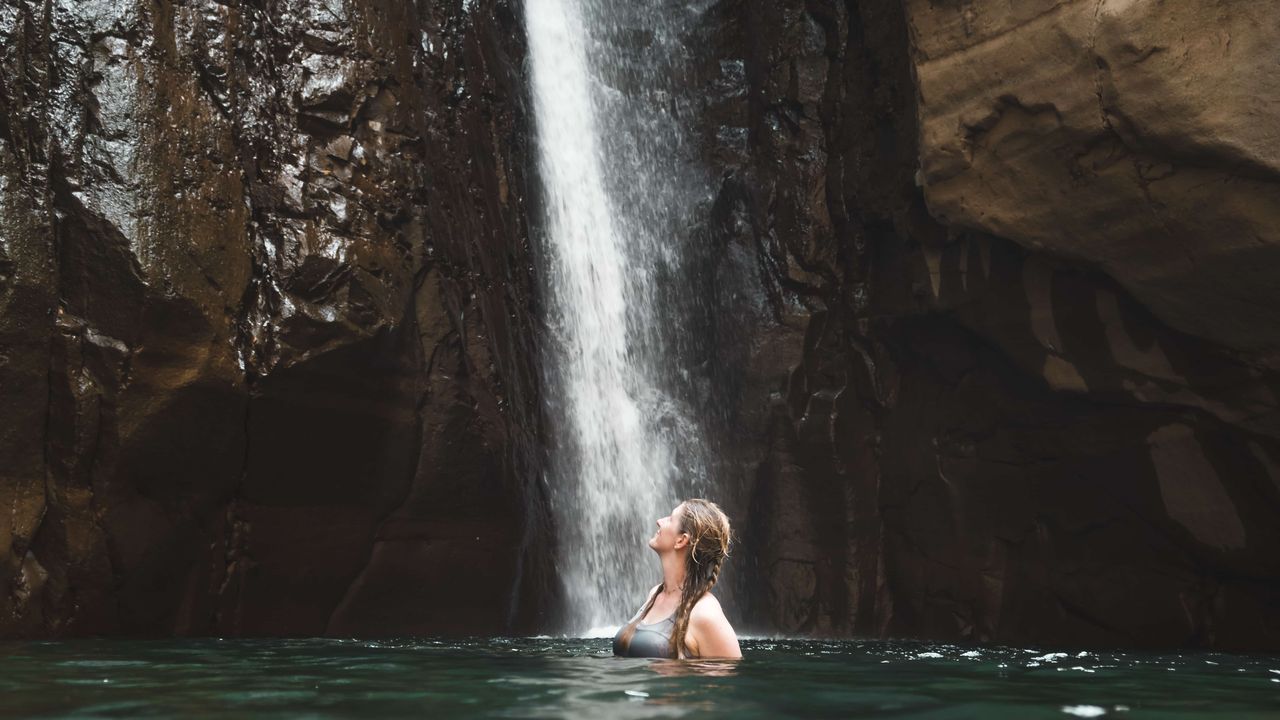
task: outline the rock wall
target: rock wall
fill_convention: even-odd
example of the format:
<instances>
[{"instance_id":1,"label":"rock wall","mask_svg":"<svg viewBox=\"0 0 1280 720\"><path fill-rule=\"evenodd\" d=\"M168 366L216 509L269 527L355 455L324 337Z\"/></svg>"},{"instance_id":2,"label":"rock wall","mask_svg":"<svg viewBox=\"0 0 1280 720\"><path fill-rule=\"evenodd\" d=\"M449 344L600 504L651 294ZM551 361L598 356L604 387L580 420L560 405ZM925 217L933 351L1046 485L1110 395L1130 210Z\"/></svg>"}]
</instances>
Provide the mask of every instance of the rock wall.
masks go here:
<instances>
[{"instance_id":1,"label":"rock wall","mask_svg":"<svg viewBox=\"0 0 1280 720\"><path fill-rule=\"evenodd\" d=\"M115 634L338 635L501 630L537 616L537 602L520 603L517 582L537 584L547 535L532 457L538 425L526 216L522 41L517 16L507 2L449 3L323 0L228 4L211 0L112 3L9 0L0 4L0 388L0 506L0 636Z\"/></svg>"},{"instance_id":2,"label":"rock wall","mask_svg":"<svg viewBox=\"0 0 1280 720\"><path fill-rule=\"evenodd\" d=\"M1280 429L1276 285L1277 18L1261 0L1181 4L1101 0L792 0L696 2L703 23L689 29L696 132L717 186L690 270L702 292L699 326L678 340L716 451L723 500L742 534L722 587L746 630L1082 645L1280 648ZM0 1L0 507L0 635L484 633L544 627L556 605L550 520L539 479L540 418L531 229L538 192L526 164L529 133L519 9L508 0L436 3L377 0L88 2Z\"/></svg>"},{"instance_id":3,"label":"rock wall","mask_svg":"<svg viewBox=\"0 0 1280 720\"><path fill-rule=\"evenodd\" d=\"M1019 2L1018 7L984 2L747 2L729 25L735 36L716 52L743 62L748 88L740 102L726 100L709 133L744 127L746 148L712 158L725 169L718 219L728 268L750 254L759 272L744 286L766 306L727 335L751 337L727 353L741 365L722 382L748 388L736 411L742 437L726 469L746 520L744 574L737 583L747 625L773 631L1084 645L1273 648L1280 644L1280 490L1273 301L1276 260L1274 155L1276 20L1258 3Z\"/></svg>"}]
</instances>

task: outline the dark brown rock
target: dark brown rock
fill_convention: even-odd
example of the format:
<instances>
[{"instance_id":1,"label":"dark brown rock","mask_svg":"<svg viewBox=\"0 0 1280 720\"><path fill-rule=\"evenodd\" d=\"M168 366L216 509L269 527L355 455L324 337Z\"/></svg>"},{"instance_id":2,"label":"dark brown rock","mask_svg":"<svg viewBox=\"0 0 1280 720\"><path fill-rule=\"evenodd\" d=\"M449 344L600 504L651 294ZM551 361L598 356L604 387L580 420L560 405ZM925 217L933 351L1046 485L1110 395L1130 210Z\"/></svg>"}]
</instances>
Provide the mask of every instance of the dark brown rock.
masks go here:
<instances>
[{"instance_id":1,"label":"dark brown rock","mask_svg":"<svg viewBox=\"0 0 1280 720\"><path fill-rule=\"evenodd\" d=\"M912 0L905 3L912 39L912 60L920 98L922 180L932 214L951 225L979 229L1055 255L1085 262L1110 275L1167 326L1264 358L1275 356L1280 330L1270 316L1280 291L1269 273L1280 257L1280 194L1277 190L1280 149L1275 130L1279 20L1265 2L1207 2L1174 7L1126 0L1042 0L1020 3L1012 13L1007 4L978 0L947 4Z\"/></svg>"},{"instance_id":2,"label":"dark brown rock","mask_svg":"<svg viewBox=\"0 0 1280 720\"><path fill-rule=\"evenodd\" d=\"M1273 649L1280 645L1280 417L1276 410L1275 252L1274 15L1259 3L1026 2L1013 9L983 0L744 0L711 5L688 34L701 149L719 185L690 268L696 326L676 342L690 397L704 408L724 501L742 534L722 587L735 618L751 631L1067 644ZM542 628L555 604L550 529L538 477L541 433L529 219L536 197L526 170L528 132L519 9L506 2L77 3L0 2L0 506L0 634L386 634Z\"/></svg>"},{"instance_id":3,"label":"dark brown rock","mask_svg":"<svg viewBox=\"0 0 1280 720\"><path fill-rule=\"evenodd\" d=\"M17 0L0 4L0 96L0 202L4 205L0 259L3 413L0 543L0 634L374 634L503 629L535 617L545 598L513 603L518 581L536 585L546 536L531 463L537 420L530 310L533 302L524 216L522 39L511 7L499 1L470 9L395 2L48 4ZM468 566L488 568L489 603L455 589L463 569L452 550L465 526Z\"/></svg>"},{"instance_id":4,"label":"dark brown rock","mask_svg":"<svg viewBox=\"0 0 1280 720\"><path fill-rule=\"evenodd\" d=\"M787 373L759 371L781 348L746 354L743 421L726 470L745 491L745 574L737 583L747 624L771 631L1065 644L1271 648L1280 642L1280 536L1275 532L1277 423L1267 307L1265 240L1235 229L1267 226L1269 179L1249 170L1240 195L1206 179L1234 168L1265 166L1268 147L1259 103L1241 91L1268 56L1243 10L1221 6L1165 16L1158 30L1136 18L1152 9L1140 4L1049 3L1014 14L978 3L747 3L737 51L747 58L749 148L721 163L729 178L720 196L750 227L728 226L720 236L756 254L771 312L758 314L749 336L801 349ZM1220 20L1240 32L1244 73L1210 89L1217 75L1196 70L1211 59ZM1169 42L1178 48L1149 69L1121 58ZM1168 245L1203 248L1209 267L1168 257ZM1093 171L1074 178L1065 159L1091 153ZM1186 176L1154 178L1145 169L1171 164ZM1141 141L1107 123L1130 117ZM1122 159L1102 162L1110 141ZM1234 198L1210 213L1222 192Z\"/></svg>"}]
</instances>

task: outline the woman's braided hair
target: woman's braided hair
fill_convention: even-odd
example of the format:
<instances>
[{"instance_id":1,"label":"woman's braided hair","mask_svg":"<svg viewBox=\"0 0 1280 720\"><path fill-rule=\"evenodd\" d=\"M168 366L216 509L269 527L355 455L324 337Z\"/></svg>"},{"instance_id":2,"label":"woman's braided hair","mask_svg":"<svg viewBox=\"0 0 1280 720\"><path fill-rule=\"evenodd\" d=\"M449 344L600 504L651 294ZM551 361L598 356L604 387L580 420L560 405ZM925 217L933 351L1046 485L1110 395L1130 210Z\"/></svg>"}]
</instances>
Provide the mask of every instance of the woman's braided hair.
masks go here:
<instances>
[{"instance_id":1,"label":"woman's braided hair","mask_svg":"<svg viewBox=\"0 0 1280 720\"><path fill-rule=\"evenodd\" d=\"M680 519L680 532L690 534L690 552L687 560L685 577L681 590L681 599L674 616L675 624L670 641L670 656L678 658L688 655L684 642L693 606L715 586L728 551L731 537L730 525L727 517L715 503L704 499L691 499L684 501ZM663 587L651 595L641 611L620 636L624 646L628 646L639 622L649 612Z\"/></svg>"},{"instance_id":2,"label":"woman's braided hair","mask_svg":"<svg viewBox=\"0 0 1280 720\"><path fill-rule=\"evenodd\" d=\"M681 515L681 531L691 534L690 549L680 603L675 615L675 626L672 633L670 649L673 656L678 658L687 655L684 641L692 609L697 602L715 586L728 551L731 537L730 525L727 517L715 503L704 499L691 499L684 502L684 509Z\"/></svg>"}]
</instances>

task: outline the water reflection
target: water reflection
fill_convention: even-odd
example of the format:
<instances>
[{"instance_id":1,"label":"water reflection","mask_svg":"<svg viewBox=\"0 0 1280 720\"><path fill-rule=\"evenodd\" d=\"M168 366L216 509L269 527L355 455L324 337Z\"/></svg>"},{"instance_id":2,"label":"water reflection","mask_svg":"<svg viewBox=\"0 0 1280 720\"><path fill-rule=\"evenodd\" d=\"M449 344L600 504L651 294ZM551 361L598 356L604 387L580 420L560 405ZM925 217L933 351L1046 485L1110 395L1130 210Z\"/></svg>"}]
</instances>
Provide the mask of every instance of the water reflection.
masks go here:
<instances>
[{"instance_id":1,"label":"water reflection","mask_svg":"<svg viewBox=\"0 0 1280 720\"><path fill-rule=\"evenodd\" d=\"M651 662L650 669L659 675L666 677L689 677L693 676L710 677L733 677L737 675L738 664L741 660L729 659L698 659L686 660L658 659Z\"/></svg>"}]
</instances>

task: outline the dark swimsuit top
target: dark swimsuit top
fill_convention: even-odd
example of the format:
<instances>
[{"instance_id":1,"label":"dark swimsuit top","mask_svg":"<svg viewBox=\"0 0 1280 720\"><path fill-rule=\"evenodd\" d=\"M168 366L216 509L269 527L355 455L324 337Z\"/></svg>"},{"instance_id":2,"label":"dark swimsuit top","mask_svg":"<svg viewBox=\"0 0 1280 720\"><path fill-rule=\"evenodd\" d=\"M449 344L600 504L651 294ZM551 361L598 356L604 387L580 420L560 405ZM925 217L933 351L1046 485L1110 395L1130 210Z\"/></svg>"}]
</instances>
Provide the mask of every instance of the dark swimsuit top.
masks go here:
<instances>
[{"instance_id":1,"label":"dark swimsuit top","mask_svg":"<svg viewBox=\"0 0 1280 720\"><path fill-rule=\"evenodd\" d=\"M613 641L613 651L615 655L629 657L671 658L669 642L675 625L675 619L674 614L665 619L651 624L639 623L627 648L621 647L620 639L627 626L619 630Z\"/></svg>"}]
</instances>

